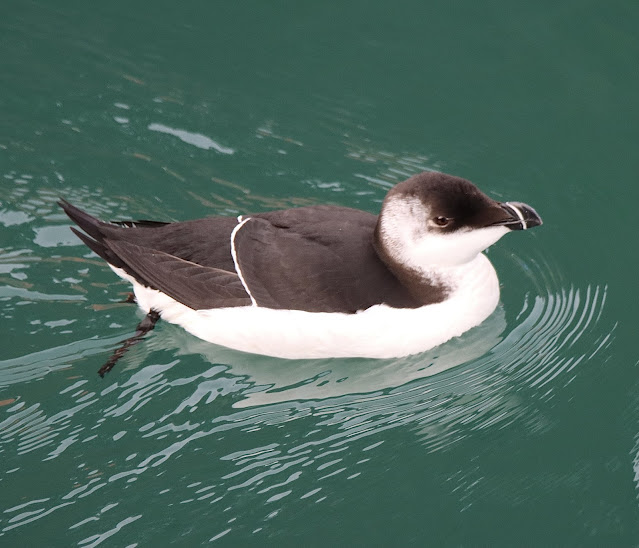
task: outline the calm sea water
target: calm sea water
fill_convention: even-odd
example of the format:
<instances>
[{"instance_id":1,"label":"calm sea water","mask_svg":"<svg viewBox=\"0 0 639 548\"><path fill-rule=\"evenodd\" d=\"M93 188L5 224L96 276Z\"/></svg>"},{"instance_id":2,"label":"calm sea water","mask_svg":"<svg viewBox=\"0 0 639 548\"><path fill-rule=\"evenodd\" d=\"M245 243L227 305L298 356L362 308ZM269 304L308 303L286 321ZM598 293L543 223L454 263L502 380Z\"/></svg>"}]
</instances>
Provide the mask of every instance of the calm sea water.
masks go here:
<instances>
[{"instance_id":1,"label":"calm sea water","mask_svg":"<svg viewBox=\"0 0 639 548\"><path fill-rule=\"evenodd\" d=\"M636 2L459 2L333 2L292 4L280 2L96 3L7 1L0 11L0 314L0 544L23 546L219 546L636 545L639 538L639 361L637 205L638 199L639 9ZM488 252L503 285L501 306L484 325L426 354L398 360L283 361L233 352L201 342L171 325L162 324L103 380L95 373L118 342L131 334L141 316L133 307L119 303L128 288L72 235L54 200L61 196L104 218L184 219L323 203L341 204L376 212L389 186L427 168L469 177L492 197L529 202L546 221L541 229L510 235Z\"/></svg>"}]
</instances>

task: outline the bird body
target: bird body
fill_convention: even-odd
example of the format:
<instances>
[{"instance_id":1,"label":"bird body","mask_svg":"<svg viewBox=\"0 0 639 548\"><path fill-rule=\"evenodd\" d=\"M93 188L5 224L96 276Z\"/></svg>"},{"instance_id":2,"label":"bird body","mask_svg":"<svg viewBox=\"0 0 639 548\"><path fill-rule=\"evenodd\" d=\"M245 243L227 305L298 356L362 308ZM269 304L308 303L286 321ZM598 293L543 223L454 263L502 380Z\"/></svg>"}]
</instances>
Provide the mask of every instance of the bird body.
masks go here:
<instances>
[{"instance_id":1,"label":"bird body","mask_svg":"<svg viewBox=\"0 0 639 548\"><path fill-rule=\"evenodd\" d=\"M121 277L131 282L139 306L207 341L243 351L287 358L362 357L383 358L403 356L430 349L483 322L493 311L499 302L499 285L495 269L481 252L508 232L542 224L540 218L530 206L513 202L499 203L486 196L467 180L439 173L429 172L416 175L390 189L379 216L359 210L334 206L315 206L232 217L218 217L174 223L146 221L102 222L62 200L60 205L85 233L73 231Z\"/></svg>"}]
</instances>

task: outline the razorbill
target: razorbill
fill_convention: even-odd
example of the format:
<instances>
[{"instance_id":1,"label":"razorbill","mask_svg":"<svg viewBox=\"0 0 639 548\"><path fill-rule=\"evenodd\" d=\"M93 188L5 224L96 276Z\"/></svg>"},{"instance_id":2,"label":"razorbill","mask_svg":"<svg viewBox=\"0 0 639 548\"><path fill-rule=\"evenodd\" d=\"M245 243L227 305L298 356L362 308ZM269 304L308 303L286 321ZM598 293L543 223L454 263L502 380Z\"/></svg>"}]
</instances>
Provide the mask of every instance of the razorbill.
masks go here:
<instances>
[{"instance_id":1,"label":"razorbill","mask_svg":"<svg viewBox=\"0 0 639 548\"><path fill-rule=\"evenodd\" d=\"M485 320L497 307L500 287L494 267L481 252L511 230L523 230L543 224L533 207L517 202L495 202L466 179L435 172L423 172L395 185L385 197L379 215L345 207L321 205L230 217L216 217L173 223L142 221L102 222L62 199L59 203L66 213L85 233L71 229L121 277L132 283L137 304L147 314L135 335L113 354L110 366L160 318L179 325L201 339L242 351L292 359L303 358L354 357L385 358L398 357L425 351L465 332Z\"/></svg>"}]
</instances>

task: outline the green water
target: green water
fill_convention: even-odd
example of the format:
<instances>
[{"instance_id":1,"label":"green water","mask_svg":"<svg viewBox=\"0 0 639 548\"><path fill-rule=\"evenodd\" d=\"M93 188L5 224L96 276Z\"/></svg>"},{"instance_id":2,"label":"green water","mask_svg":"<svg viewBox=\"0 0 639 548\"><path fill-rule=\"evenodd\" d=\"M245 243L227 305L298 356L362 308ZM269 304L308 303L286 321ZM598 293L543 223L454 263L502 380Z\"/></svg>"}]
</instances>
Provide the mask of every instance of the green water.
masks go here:
<instances>
[{"instance_id":1,"label":"green water","mask_svg":"<svg viewBox=\"0 0 639 548\"><path fill-rule=\"evenodd\" d=\"M398 2L303 3L261 2L124 3L9 2L0 7L0 493L0 544L10 546L145 546L218 544L232 546L466 546L495 545L636 546L639 536L638 244L636 240L638 191L639 8L635 2ZM61 196L103 218L186 219L327 202L376 211L390 185L426 168L469 177L493 198L530 202L544 218L544 227L506 237L488 252L502 283L502 305L483 326L429 353L400 360L283 361L231 352L200 341L163 323L103 380L95 373L118 342L132 333L141 313L119 302L128 288L68 231L69 223L54 203Z\"/></svg>"}]
</instances>

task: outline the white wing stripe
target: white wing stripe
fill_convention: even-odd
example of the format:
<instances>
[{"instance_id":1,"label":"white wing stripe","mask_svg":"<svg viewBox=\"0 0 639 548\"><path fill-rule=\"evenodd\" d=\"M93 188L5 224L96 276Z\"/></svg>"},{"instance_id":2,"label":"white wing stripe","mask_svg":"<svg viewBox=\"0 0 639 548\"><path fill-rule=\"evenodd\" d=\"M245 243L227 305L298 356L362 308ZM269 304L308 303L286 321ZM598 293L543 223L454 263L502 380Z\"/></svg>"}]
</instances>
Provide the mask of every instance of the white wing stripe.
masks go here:
<instances>
[{"instance_id":1,"label":"white wing stripe","mask_svg":"<svg viewBox=\"0 0 639 548\"><path fill-rule=\"evenodd\" d=\"M231 233L231 254L233 259L236 272L244 288L251 300L252 306L257 306L256 301L251 293L247 284L243 276L238 262L236 249L235 244L235 237L240 228L247 222L252 218L249 217L243 220L241 214L238 218L238 223Z\"/></svg>"}]
</instances>

